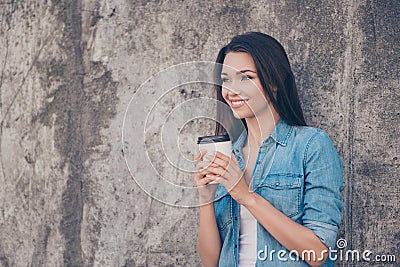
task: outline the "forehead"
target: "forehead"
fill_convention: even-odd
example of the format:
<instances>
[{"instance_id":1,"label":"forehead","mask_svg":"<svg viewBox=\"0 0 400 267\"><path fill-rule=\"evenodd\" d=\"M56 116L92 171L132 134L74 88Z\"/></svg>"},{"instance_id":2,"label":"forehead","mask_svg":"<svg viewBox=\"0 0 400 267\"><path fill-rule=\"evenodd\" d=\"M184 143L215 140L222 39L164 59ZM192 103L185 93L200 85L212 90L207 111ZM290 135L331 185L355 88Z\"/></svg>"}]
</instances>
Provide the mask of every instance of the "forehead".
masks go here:
<instances>
[{"instance_id":1,"label":"forehead","mask_svg":"<svg viewBox=\"0 0 400 267\"><path fill-rule=\"evenodd\" d=\"M236 73L238 71L243 70L247 70L245 69L256 71L255 65L253 60L249 53L243 52L229 52L225 57L223 64L222 72L228 73L228 74L232 73Z\"/></svg>"}]
</instances>

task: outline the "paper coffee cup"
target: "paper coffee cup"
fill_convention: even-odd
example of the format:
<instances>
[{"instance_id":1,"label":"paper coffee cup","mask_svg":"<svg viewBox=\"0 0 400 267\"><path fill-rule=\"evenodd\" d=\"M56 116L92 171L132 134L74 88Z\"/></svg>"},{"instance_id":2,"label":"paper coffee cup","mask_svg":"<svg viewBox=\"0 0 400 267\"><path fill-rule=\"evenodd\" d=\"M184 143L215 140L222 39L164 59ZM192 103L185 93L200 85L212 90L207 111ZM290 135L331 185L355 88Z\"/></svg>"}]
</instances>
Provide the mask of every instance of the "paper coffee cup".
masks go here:
<instances>
[{"instance_id":1,"label":"paper coffee cup","mask_svg":"<svg viewBox=\"0 0 400 267\"><path fill-rule=\"evenodd\" d=\"M221 153L230 157L232 149L232 143L228 134L224 135L218 135L206 136L198 137L198 141L197 142L199 150L207 150L207 154L203 155L203 161L209 161L205 159L204 158L206 155L211 155L216 151L221 152ZM208 184L218 184L218 182L213 181Z\"/></svg>"}]
</instances>

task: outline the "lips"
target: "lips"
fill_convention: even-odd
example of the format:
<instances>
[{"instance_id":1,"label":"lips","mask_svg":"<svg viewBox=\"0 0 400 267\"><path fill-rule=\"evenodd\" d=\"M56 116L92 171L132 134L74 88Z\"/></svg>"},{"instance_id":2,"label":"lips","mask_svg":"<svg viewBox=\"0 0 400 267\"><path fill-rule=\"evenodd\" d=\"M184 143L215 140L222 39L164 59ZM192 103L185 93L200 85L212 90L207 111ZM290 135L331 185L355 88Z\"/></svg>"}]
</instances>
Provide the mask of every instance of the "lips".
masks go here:
<instances>
[{"instance_id":1,"label":"lips","mask_svg":"<svg viewBox=\"0 0 400 267\"><path fill-rule=\"evenodd\" d=\"M229 99L230 103L232 108L239 108L243 106L247 100L248 99Z\"/></svg>"}]
</instances>

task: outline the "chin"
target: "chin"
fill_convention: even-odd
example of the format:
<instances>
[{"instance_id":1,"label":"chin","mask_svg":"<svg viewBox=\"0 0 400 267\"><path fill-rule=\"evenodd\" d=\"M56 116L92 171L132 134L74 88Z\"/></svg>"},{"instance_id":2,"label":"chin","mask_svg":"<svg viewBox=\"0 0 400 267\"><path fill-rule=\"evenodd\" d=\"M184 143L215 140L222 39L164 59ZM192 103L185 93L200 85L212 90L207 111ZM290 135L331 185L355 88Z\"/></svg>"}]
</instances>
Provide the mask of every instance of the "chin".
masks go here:
<instances>
[{"instance_id":1,"label":"chin","mask_svg":"<svg viewBox=\"0 0 400 267\"><path fill-rule=\"evenodd\" d=\"M233 116L237 119L242 119L244 118L235 113L233 113Z\"/></svg>"},{"instance_id":2,"label":"chin","mask_svg":"<svg viewBox=\"0 0 400 267\"><path fill-rule=\"evenodd\" d=\"M233 112L233 116L237 119L242 119L249 118L253 116L252 114L250 115L251 114L246 114L242 112L236 113L234 110Z\"/></svg>"}]
</instances>

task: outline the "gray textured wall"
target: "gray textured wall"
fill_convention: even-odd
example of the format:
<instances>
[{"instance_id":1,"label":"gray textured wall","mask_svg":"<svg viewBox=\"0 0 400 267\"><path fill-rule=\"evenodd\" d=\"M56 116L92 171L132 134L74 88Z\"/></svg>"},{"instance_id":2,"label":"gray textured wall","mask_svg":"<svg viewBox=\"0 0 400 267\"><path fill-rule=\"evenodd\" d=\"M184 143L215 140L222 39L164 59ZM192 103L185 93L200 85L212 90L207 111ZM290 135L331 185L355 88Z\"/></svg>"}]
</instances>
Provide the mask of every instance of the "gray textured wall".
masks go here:
<instances>
[{"instance_id":1,"label":"gray textured wall","mask_svg":"<svg viewBox=\"0 0 400 267\"><path fill-rule=\"evenodd\" d=\"M141 83L160 70L178 63L196 60L214 60L218 49L234 35L248 31L261 31L272 35L282 42L287 50L295 73L308 123L328 131L342 157L345 167L345 187L343 192L346 204L339 236L347 240L349 248L370 250L377 254L395 254L399 259L399 120L400 116L399 55L399 16L400 4L398 0L377 1L335 0L319 1L205 1L147 1L115 0L104 1L31 0L27 1L5 0L0 2L0 118L0 266L200 266L195 244L198 215L197 209L174 207L152 199L133 181L124 161L121 144L121 130L125 110L130 99ZM178 95L175 101L196 97L196 93ZM339 261L338 266L347 265Z\"/></svg>"}]
</instances>

